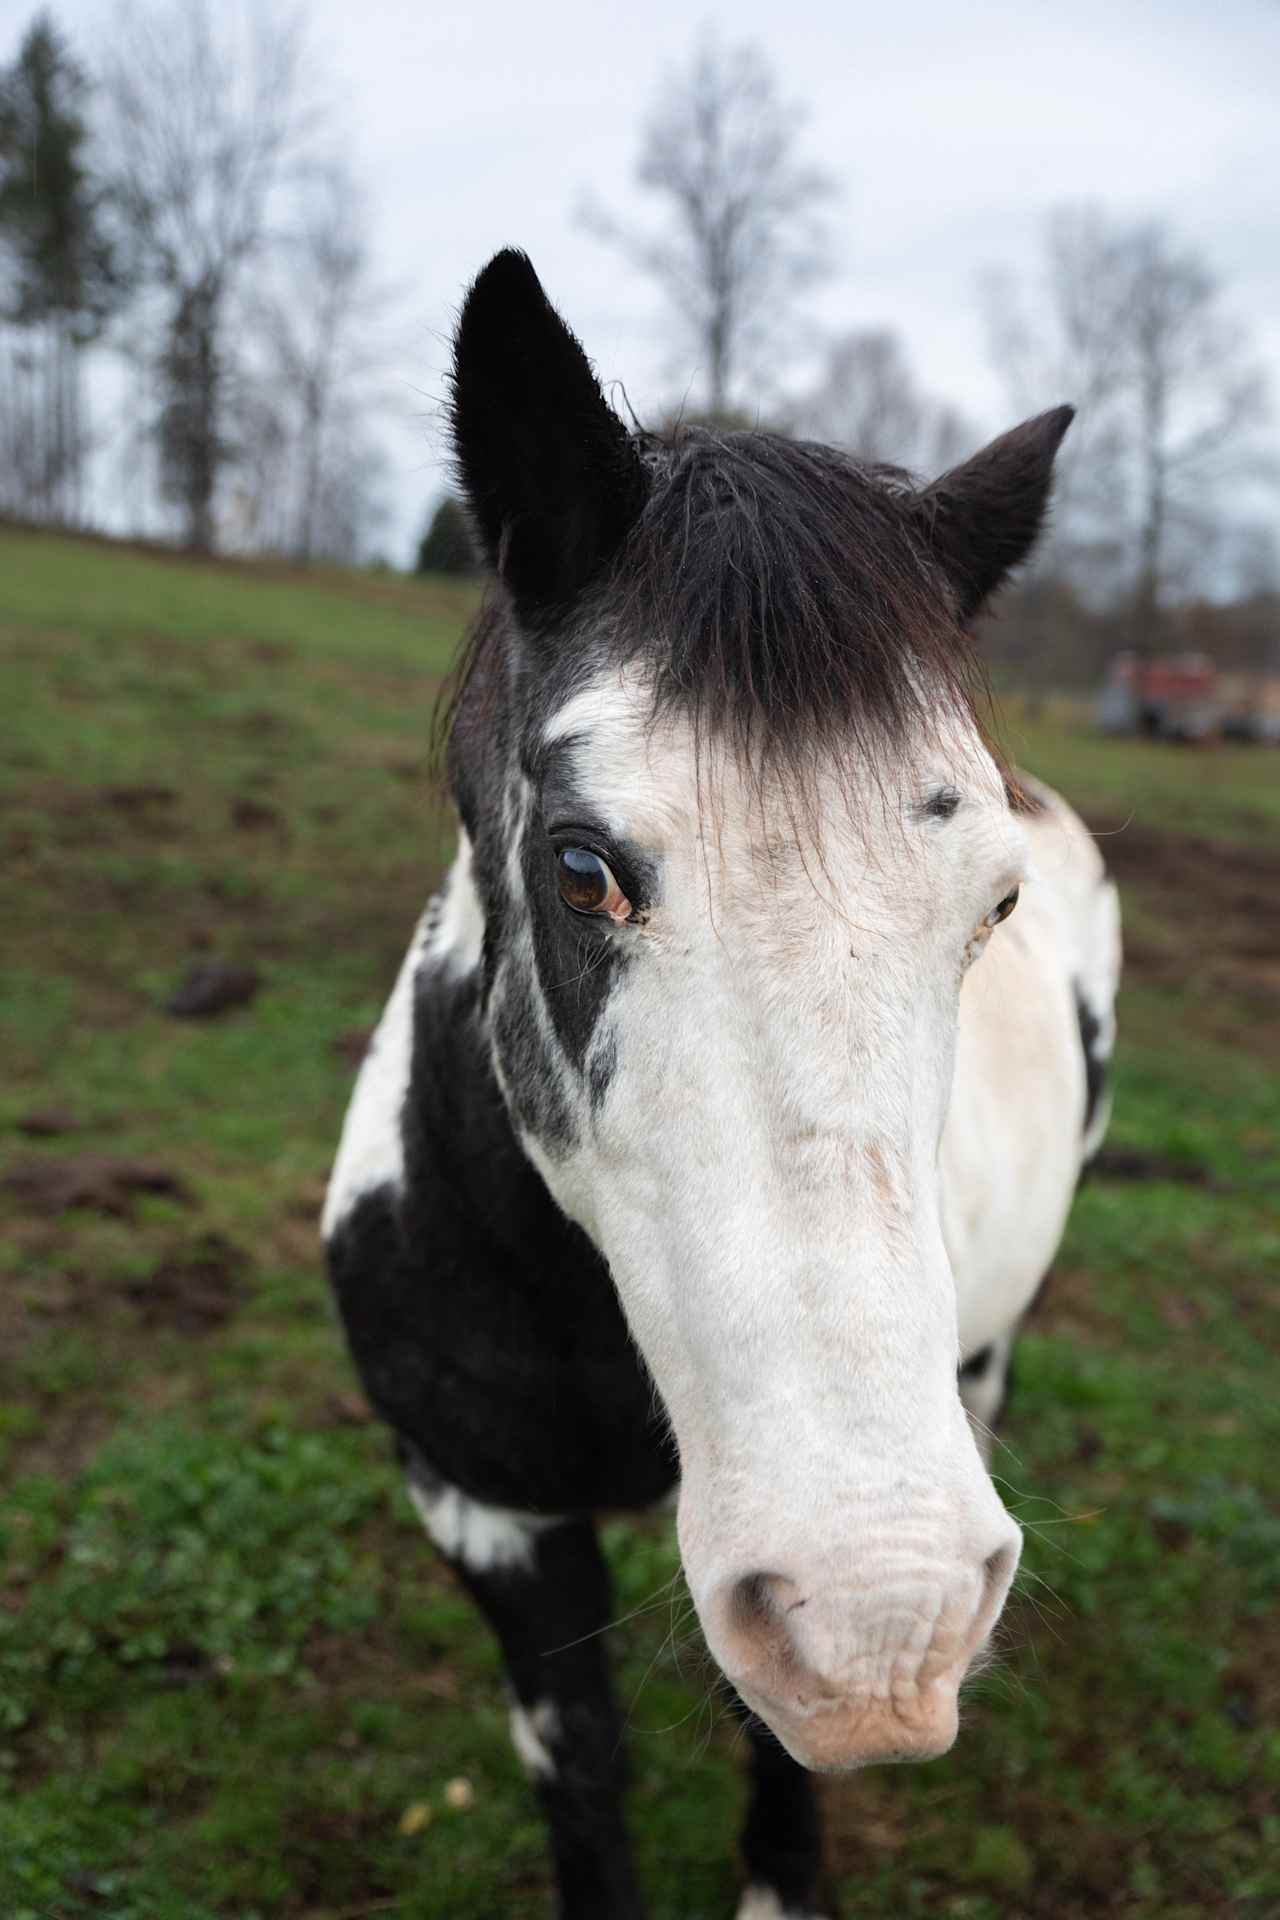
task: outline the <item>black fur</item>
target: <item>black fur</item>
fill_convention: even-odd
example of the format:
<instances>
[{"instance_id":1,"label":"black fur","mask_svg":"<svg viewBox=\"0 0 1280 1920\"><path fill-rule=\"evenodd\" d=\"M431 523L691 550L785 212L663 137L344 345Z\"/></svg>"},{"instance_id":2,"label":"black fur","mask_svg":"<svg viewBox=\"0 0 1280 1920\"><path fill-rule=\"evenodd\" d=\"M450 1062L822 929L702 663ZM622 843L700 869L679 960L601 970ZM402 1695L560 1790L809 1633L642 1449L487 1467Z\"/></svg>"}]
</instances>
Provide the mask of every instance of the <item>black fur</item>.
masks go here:
<instances>
[{"instance_id":1,"label":"black fur","mask_svg":"<svg viewBox=\"0 0 1280 1920\"><path fill-rule=\"evenodd\" d=\"M980 1380L988 1370L994 1354L994 1348L988 1345L975 1353L960 1366L958 1376L961 1382Z\"/></svg>"},{"instance_id":2,"label":"black fur","mask_svg":"<svg viewBox=\"0 0 1280 1920\"><path fill-rule=\"evenodd\" d=\"M677 1467L649 1378L631 1341L606 1266L584 1234L562 1214L515 1139L480 1036L474 979L458 984L428 969L417 995L412 1078L405 1112L406 1176L401 1197L386 1190L363 1196L329 1243L331 1274L352 1352L373 1406L439 1475L477 1500L555 1514L653 1503L673 1485Z\"/></svg>"},{"instance_id":3,"label":"black fur","mask_svg":"<svg viewBox=\"0 0 1280 1920\"><path fill-rule=\"evenodd\" d=\"M534 623L572 602L616 550L640 507L645 488L644 469L624 427L606 403L582 349L549 303L526 255L510 248L498 254L475 280L464 306L456 338L453 381L454 442L461 476L486 559L508 587L523 618Z\"/></svg>"},{"instance_id":4,"label":"black fur","mask_svg":"<svg viewBox=\"0 0 1280 1920\"><path fill-rule=\"evenodd\" d=\"M864 467L836 450L767 433L683 428L669 441L626 431L607 406L581 348L553 313L522 255L501 255L476 282L459 330L453 418L461 472L492 563L512 589L514 618L499 604L478 624L465 655L453 720L486 712L494 691L493 655L523 673L536 717L579 679L609 664L639 664L650 677L656 711L674 707L691 718L698 743L726 739L737 757L805 788L819 750L873 757L953 704L971 711L982 682L962 628L1032 547L1045 511L1054 453L1073 415L1067 407L1028 421L922 491L897 469ZM513 318L499 324L500 296L512 294Z\"/></svg>"},{"instance_id":5,"label":"black fur","mask_svg":"<svg viewBox=\"0 0 1280 1920\"><path fill-rule=\"evenodd\" d=\"M969 622L1010 572L1027 557L1043 524L1049 496L1055 454L1074 416L1074 409L1063 405L1022 423L928 487L919 502L930 545L956 592L961 620Z\"/></svg>"},{"instance_id":6,"label":"black fur","mask_svg":"<svg viewBox=\"0 0 1280 1920\"><path fill-rule=\"evenodd\" d=\"M1086 1073L1086 1101L1082 1129L1086 1134L1092 1124L1105 1091L1108 1065L1106 1054L1099 1048L1100 1023L1078 984L1075 990L1076 1008Z\"/></svg>"},{"instance_id":7,"label":"black fur","mask_svg":"<svg viewBox=\"0 0 1280 1920\"><path fill-rule=\"evenodd\" d=\"M609 1576L591 1523L582 1521L548 1530L537 1537L532 1568L478 1573L460 1563L457 1572L500 1640L512 1689L526 1711L550 1704L559 1723L556 1735L548 1742L555 1775L538 1785L550 1831L560 1898L558 1912L571 1920L643 1920L644 1908L626 1836L622 1807L627 1775L623 1722L612 1691L604 1631L613 1616Z\"/></svg>"},{"instance_id":8,"label":"black fur","mask_svg":"<svg viewBox=\"0 0 1280 1920\"><path fill-rule=\"evenodd\" d=\"M815 1915L829 1908L829 1894L823 1875L821 1812L813 1778L789 1756L769 1730L734 1696L735 1711L745 1720L751 1756L751 1788L741 1847L749 1885L772 1889L784 1914Z\"/></svg>"}]
</instances>

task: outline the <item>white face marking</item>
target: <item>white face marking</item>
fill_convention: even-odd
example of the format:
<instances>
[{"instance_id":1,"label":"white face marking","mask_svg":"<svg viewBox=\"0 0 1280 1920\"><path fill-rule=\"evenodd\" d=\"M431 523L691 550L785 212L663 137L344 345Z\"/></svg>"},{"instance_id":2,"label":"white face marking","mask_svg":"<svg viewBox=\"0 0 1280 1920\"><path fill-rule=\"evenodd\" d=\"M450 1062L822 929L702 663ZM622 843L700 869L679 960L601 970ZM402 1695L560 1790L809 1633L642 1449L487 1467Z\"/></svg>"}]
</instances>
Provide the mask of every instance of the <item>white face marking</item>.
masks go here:
<instances>
[{"instance_id":1,"label":"white face marking","mask_svg":"<svg viewBox=\"0 0 1280 1920\"><path fill-rule=\"evenodd\" d=\"M560 1522L556 1518L488 1505L474 1500L450 1485L426 1488L409 1477L407 1484L410 1499L429 1534L445 1555L478 1573L498 1568L533 1569L537 1536Z\"/></svg>"},{"instance_id":2,"label":"white face marking","mask_svg":"<svg viewBox=\"0 0 1280 1920\"><path fill-rule=\"evenodd\" d=\"M925 1749L943 1740L941 1699L994 1619L1016 1559L1016 1533L983 1470L957 1394L958 1329L955 1285L942 1237L937 1155L949 1100L962 973L991 937L984 920L1025 874L1024 838L975 729L943 728L903 773L832 768L820 776L820 843L802 844L788 811L720 765L700 787L687 728L650 728L644 693L616 676L579 694L549 731L573 743L571 778L590 813L658 872L656 896L641 924L603 933L630 951L602 1015L617 1045L619 1068L598 1112L580 1111L580 1143L553 1161L527 1143L555 1196L605 1252L632 1329L671 1415L681 1455L680 1539L689 1583L713 1652L751 1699L751 1661L724 1597L745 1575L765 1571L790 1608L786 1633L799 1657L803 1701L778 1708L776 1659L752 1699L788 1745L782 1720L856 1698L883 1702ZM958 787L965 801L949 822L920 818L920 800L941 784Z\"/></svg>"},{"instance_id":3,"label":"white face marking","mask_svg":"<svg viewBox=\"0 0 1280 1920\"><path fill-rule=\"evenodd\" d=\"M561 1734L560 1716L554 1701L548 1699L537 1703L530 1711L518 1706L511 1711L510 1722L511 1739L517 1753L528 1772L536 1778L544 1780L554 1779L557 1767L551 1749Z\"/></svg>"},{"instance_id":4,"label":"white face marking","mask_svg":"<svg viewBox=\"0 0 1280 1920\"><path fill-rule=\"evenodd\" d=\"M428 906L418 924L393 989L360 1070L346 1116L322 1215L322 1236L328 1240L362 1195L388 1185L399 1189L404 1175L402 1112L409 1084L412 1051L414 984L421 967L435 964L464 975L480 963L484 926L471 871L471 848L465 832L461 834L455 861L442 890Z\"/></svg>"}]
</instances>

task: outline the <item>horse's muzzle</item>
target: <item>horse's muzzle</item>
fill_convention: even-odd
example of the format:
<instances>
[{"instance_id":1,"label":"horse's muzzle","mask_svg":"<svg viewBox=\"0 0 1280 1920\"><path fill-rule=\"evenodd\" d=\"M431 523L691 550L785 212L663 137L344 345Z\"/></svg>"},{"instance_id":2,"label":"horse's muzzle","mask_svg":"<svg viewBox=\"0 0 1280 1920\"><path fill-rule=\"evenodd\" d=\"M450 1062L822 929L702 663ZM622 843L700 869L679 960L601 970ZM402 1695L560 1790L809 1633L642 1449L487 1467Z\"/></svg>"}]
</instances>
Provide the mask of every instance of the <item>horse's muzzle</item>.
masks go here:
<instances>
[{"instance_id":1,"label":"horse's muzzle","mask_svg":"<svg viewBox=\"0 0 1280 1920\"><path fill-rule=\"evenodd\" d=\"M865 1584L806 1589L784 1573L756 1572L720 1584L703 1617L711 1649L746 1704L764 1719L784 1747L802 1766L821 1771L848 1770L879 1763L933 1759L948 1751L957 1734L959 1687L999 1617L1018 1561L1022 1535L1007 1515L1000 1540L973 1568L949 1567L870 1553Z\"/></svg>"}]
</instances>

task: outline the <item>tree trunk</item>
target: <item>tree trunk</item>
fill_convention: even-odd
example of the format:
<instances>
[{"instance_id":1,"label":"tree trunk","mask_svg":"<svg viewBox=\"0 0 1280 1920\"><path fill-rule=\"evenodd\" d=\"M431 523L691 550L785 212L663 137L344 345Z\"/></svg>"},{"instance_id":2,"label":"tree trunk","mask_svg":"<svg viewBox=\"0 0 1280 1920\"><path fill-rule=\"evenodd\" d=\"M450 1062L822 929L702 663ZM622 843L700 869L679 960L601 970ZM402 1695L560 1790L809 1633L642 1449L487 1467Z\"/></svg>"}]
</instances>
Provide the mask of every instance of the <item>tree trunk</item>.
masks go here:
<instances>
[{"instance_id":1,"label":"tree trunk","mask_svg":"<svg viewBox=\"0 0 1280 1920\"><path fill-rule=\"evenodd\" d=\"M1165 449L1167 422L1167 396L1162 371L1149 360L1141 372L1141 426L1143 465L1143 506L1132 620L1132 646L1136 659L1136 686L1141 718L1147 705L1150 667L1161 641L1159 598L1167 504L1167 475Z\"/></svg>"}]
</instances>

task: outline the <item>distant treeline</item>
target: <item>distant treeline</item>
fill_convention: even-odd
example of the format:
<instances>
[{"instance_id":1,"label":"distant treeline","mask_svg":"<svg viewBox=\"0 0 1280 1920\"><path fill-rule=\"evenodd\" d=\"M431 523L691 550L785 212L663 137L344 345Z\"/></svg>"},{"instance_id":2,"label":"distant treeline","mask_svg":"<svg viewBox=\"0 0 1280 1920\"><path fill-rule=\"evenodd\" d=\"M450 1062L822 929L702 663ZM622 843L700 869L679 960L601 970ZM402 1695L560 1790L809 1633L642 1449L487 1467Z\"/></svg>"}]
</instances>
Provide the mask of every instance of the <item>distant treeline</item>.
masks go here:
<instances>
[{"instance_id":1,"label":"distant treeline","mask_svg":"<svg viewBox=\"0 0 1280 1920\"><path fill-rule=\"evenodd\" d=\"M1035 692L1097 692L1115 655L1135 646L1135 627L1131 609L1125 605L1104 609L1086 605L1067 583L1043 571L1012 590L979 631L978 645L996 686ZM1161 653L1204 653L1222 669L1280 672L1280 594L1260 593L1229 602L1190 600L1162 609L1155 641Z\"/></svg>"},{"instance_id":2,"label":"distant treeline","mask_svg":"<svg viewBox=\"0 0 1280 1920\"><path fill-rule=\"evenodd\" d=\"M113 22L109 51L92 74L46 11L36 16L0 86L0 512L70 526L89 518L87 471L95 463L113 527L176 538L199 551L221 546L353 559L366 549L381 517L382 458L373 429L384 395L397 302L373 277L364 194L343 156L342 130L320 111L298 19L261 7L217 9L207 0L142 0Z\"/></svg>"},{"instance_id":3,"label":"distant treeline","mask_svg":"<svg viewBox=\"0 0 1280 1920\"><path fill-rule=\"evenodd\" d=\"M323 111L299 15L201 0L137 0L113 27L109 51L91 73L47 12L35 18L0 85L0 511L53 524L81 524L92 515L90 470L115 528L212 547L356 560L381 544L388 470L377 436L393 381L423 350L398 295L375 275L367 204L333 115ZM619 249L659 293L681 412L727 425L765 422L931 478L1017 418L1069 400L1079 411L1061 458L1052 527L1028 580L991 643L1026 675L1049 670L1066 685L1092 679L1098 655L1121 641L1154 652L1194 628L1218 647L1251 649L1280 579L1276 509L1279 474L1266 379L1207 262L1160 219L1123 220L1096 206L1058 208L1047 217L1034 273L989 270L981 292L991 353L1007 395L1003 419L981 424L919 379L892 328L863 320L829 333L806 385L795 377L807 288L835 272L839 183L804 152L806 121L759 50L707 35L664 85L639 130L636 179L654 214L648 226L621 222L593 202L579 216L597 243ZM418 564L465 571L473 563L460 510L448 501L427 518ZM1201 603L1241 602L1234 620ZM453 301L457 288L431 288L433 302ZM552 290L572 313L572 288Z\"/></svg>"}]
</instances>

